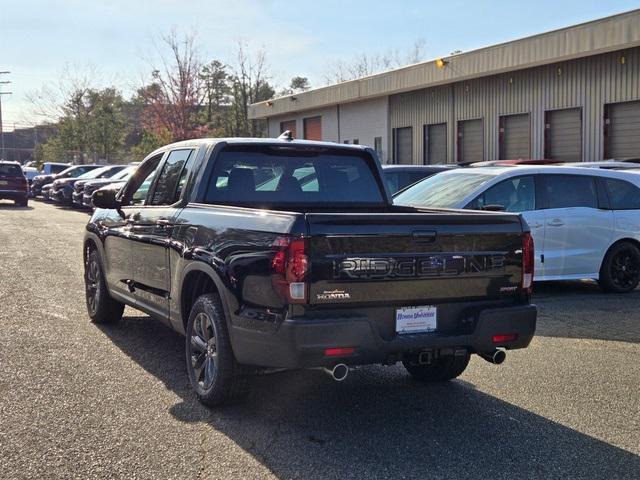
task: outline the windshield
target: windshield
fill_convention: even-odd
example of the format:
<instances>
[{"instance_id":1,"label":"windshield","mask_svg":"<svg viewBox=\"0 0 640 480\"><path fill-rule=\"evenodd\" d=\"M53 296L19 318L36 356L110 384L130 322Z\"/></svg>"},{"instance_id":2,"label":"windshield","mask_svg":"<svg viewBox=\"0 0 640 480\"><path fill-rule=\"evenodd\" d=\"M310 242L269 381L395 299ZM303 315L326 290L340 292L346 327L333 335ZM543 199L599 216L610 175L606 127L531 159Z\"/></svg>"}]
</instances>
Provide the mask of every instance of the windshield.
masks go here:
<instances>
[{"instance_id":1,"label":"windshield","mask_svg":"<svg viewBox=\"0 0 640 480\"><path fill-rule=\"evenodd\" d=\"M400 205L405 205L419 207L442 208L461 208L460 202L482 185L492 179L495 175L483 173L465 172L454 171L450 172L444 172L426 179L410 187L406 190L394 197L394 203Z\"/></svg>"},{"instance_id":2,"label":"windshield","mask_svg":"<svg viewBox=\"0 0 640 480\"><path fill-rule=\"evenodd\" d=\"M345 151L325 149L301 149L274 147L229 147L218 156L206 197L206 203L213 203L251 205L323 205L327 204L370 205L383 205L384 199L375 175L363 153L356 151Z\"/></svg>"}]
</instances>

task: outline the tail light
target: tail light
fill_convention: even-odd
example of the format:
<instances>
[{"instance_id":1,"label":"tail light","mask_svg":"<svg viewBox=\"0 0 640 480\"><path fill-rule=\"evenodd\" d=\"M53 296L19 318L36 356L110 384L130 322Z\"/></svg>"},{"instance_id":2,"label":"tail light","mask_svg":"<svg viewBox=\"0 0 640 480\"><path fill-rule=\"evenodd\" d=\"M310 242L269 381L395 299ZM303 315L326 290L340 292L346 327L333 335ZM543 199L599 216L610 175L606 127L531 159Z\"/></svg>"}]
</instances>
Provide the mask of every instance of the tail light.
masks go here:
<instances>
[{"instance_id":1,"label":"tail light","mask_svg":"<svg viewBox=\"0 0 640 480\"><path fill-rule=\"evenodd\" d=\"M522 279L521 288L531 294L532 290L534 271L534 242L530 232L524 232L522 238Z\"/></svg>"},{"instance_id":2,"label":"tail light","mask_svg":"<svg viewBox=\"0 0 640 480\"><path fill-rule=\"evenodd\" d=\"M276 248L276 252L271 262L272 277L272 281L275 291L288 303L306 303L308 286L306 280L309 268L309 261L306 253L307 239L300 237L279 237L271 244Z\"/></svg>"}]
</instances>

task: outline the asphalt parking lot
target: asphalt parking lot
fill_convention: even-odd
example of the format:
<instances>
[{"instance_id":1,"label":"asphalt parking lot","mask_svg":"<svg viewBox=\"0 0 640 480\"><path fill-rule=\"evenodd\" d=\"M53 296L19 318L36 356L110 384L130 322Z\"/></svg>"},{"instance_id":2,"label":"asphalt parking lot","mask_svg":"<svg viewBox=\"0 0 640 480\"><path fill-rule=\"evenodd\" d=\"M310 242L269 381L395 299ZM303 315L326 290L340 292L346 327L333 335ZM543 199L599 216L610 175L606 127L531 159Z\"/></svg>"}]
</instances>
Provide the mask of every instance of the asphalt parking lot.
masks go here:
<instances>
[{"instance_id":1,"label":"asphalt parking lot","mask_svg":"<svg viewBox=\"0 0 640 480\"><path fill-rule=\"evenodd\" d=\"M509 353L504 365L495 367L476 357L460 379L443 385L422 386L412 381L401 367L366 367L353 372L345 383L336 383L320 371L281 373L256 379L254 391L244 403L213 412L201 406L191 392L184 364L183 338L149 318L127 309L123 322L116 326L97 326L89 323L85 310L82 274L81 243L87 214L31 200L28 209L0 201L0 478L309 478L330 479L393 478L640 478L640 290L628 295L606 295L590 283L536 285L535 301L540 308L538 334L529 349Z\"/></svg>"}]
</instances>

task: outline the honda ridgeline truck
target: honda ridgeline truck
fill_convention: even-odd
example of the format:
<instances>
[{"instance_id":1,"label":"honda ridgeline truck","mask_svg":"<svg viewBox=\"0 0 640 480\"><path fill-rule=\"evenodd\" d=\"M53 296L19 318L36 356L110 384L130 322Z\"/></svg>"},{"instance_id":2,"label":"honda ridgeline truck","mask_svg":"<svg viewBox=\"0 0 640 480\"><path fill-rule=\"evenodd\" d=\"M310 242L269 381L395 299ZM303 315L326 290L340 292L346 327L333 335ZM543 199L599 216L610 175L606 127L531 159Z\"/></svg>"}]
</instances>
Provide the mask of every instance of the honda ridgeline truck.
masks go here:
<instances>
[{"instance_id":1,"label":"honda ridgeline truck","mask_svg":"<svg viewBox=\"0 0 640 480\"><path fill-rule=\"evenodd\" d=\"M530 304L533 269L533 245L528 227L519 215L497 212L419 209L394 205L383 180L375 151L361 146L293 140L286 136L276 139L200 139L172 144L151 153L121 190L98 190L94 195L95 212L87 226L84 247L86 295L89 316L95 323L118 322L126 305L145 312L185 335L186 367L193 388L201 402L212 407L246 392L252 375L277 369L325 368L335 380L344 380L352 366L401 362L412 377L423 382L449 380L463 373L472 353L499 364L508 350L528 347L536 328L536 307Z\"/></svg>"}]
</instances>

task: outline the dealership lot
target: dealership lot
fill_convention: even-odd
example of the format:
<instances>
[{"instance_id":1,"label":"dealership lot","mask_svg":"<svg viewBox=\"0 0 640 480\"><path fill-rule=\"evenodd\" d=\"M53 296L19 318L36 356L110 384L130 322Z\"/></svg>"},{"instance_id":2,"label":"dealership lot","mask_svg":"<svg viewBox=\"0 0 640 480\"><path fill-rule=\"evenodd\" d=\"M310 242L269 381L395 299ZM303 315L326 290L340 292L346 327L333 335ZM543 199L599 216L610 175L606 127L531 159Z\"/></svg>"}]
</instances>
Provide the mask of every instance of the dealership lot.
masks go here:
<instances>
[{"instance_id":1,"label":"dealership lot","mask_svg":"<svg viewBox=\"0 0 640 480\"><path fill-rule=\"evenodd\" d=\"M530 348L509 354L504 366L493 366L476 357L459 381L426 387L412 382L402 367L367 367L354 372L344 384L335 383L321 372L288 372L260 378L246 402L217 411L206 410L192 394L184 365L183 338L153 320L128 309L121 325L100 327L90 324L85 311L80 247L87 214L34 201L25 210L0 202L0 444L0 477L5 478L184 478L425 478L508 477L637 478L640 471L640 291L625 295L606 295L588 283L538 285L535 300L540 309L538 333Z\"/></svg>"}]
</instances>

